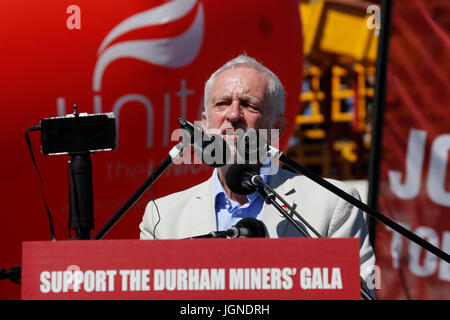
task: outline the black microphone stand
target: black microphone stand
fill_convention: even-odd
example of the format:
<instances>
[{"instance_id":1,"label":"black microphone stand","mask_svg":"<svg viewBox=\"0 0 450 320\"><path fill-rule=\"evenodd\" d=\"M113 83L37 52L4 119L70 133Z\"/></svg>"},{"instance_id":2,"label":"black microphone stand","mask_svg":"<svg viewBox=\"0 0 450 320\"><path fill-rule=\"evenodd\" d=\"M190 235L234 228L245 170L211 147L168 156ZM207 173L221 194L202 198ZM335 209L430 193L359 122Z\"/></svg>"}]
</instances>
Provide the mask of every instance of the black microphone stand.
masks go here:
<instances>
[{"instance_id":1,"label":"black microphone stand","mask_svg":"<svg viewBox=\"0 0 450 320\"><path fill-rule=\"evenodd\" d=\"M289 204L271 187L259 176L254 176L255 180L254 184L257 188L258 193L260 194L267 204L273 204L277 210L301 233L306 237L312 237L288 214L274 199L275 197L284 204L291 213L292 213L307 227L318 237L322 237L322 235L313 228L301 215L297 213L295 209ZM269 189L270 193L268 193L264 188ZM261 185L265 187L263 188L261 186Z\"/></svg>"},{"instance_id":2,"label":"black microphone stand","mask_svg":"<svg viewBox=\"0 0 450 320\"><path fill-rule=\"evenodd\" d=\"M267 204L271 204L303 235L308 238L312 237L299 225L297 221L290 216L276 201L274 198L276 198L282 202L290 211L292 213L301 220L301 222L307 226L318 238L322 238L321 234L314 229L308 222L295 211L293 207L288 204L273 188L266 183L264 181L259 175L255 175L250 179L250 183L255 186L258 192ZM364 281L360 276L361 280L361 297L365 300L374 300L367 291ZM266 189L270 191L270 193L267 192Z\"/></svg>"},{"instance_id":3,"label":"black microphone stand","mask_svg":"<svg viewBox=\"0 0 450 320\"><path fill-rule=\"evenodd\" d=\"M199 148L198 141L195 141L196 135L195 130L202 139L202 132L200 128L191 124L182 118L179 118L178 121L181 128L187 131L187 136L184 136L184 139L173 148L171 150L168 157L166 157L147 179L110 219L93 238L95 240L102 239L106 234L121 218L129 209L142 195L159 177L173 162L181 156L185 148L189 145ZM200 141L202 149L210 143L214 141L214 137L210 137L207 141Z\"/></svg>"},{"instance_id":4,"label":"black microphone stand","mask_svg":"<svg viewBox=\"0 0 450 320\"><path fill-rule=\"evenodd\" d=\"M302 234L306 237L310 237L310 236L288 213L276 202L274 198L276 197L286 205L289 210L293 213L306 225L308 224L290 205L285 203L285 201L269 187L270 194L262 186L258 185L256 187L258 192L265 202L267 204L272 204L295 228ZM317 232L311 227L310 229L314 232Z\"/></svg>"},{"instance_id":5,"label":"black microphone stand","mask_svg":"<svg viewBox=\"0 0 450 320\"><path fill-rule=\"evenodd\" d=\"M184 148L186 147L186 143L182 141L175 146L169 153L169 154L152 173L147 179L132 195L112 217L107 222L92 239L97 240L103 238L106 234L122 217L129 209L142 195L161 175L183 152Z\"/></svg>"},{"instance_id":6,"label":"black microphone stand","mask_svg":"<svg viewBox=\"0 0 450 320\"><path fill-rule=\"evenodd\" d=\"M70 193L69 197L71 220L72 228L76 230L76 239L81 240L90 240L90 230L94 228L94 215L93 194L92 171L92 164L89 152L82 152L84 153L70 154L71 158L69 162L70 176Z\"/></svg>"},{"instance_id":7,"label":"black microphone stand","mask_svg":"<svg viewBox=\"0 0 450 320\"><path fill-rule=\"evenodd\" d=\"M0 269L0 280L3 280L8 279L15 283L20 285L21 283L21 273L22 269L21 266L15 266L8 270L1 268Z\"/></svg>"},{"instance_id":8,"label":"black microphone stand","mask_svg":"<svg viewBox=\"0 0 450 320\"><path fill-rule=\"evenodd\" d=\"M390 219L371 207L370 207L324 179L313 172L287 157L282 152L271 146L269 148L268 155L273 158L278 159L285 164L294 170L305 175L307 177L344 200L367 213L376 219L420 246L440 258L449 263L450 263L450 255L444 252L394 221Z\"/></svg>"}]
</instances>

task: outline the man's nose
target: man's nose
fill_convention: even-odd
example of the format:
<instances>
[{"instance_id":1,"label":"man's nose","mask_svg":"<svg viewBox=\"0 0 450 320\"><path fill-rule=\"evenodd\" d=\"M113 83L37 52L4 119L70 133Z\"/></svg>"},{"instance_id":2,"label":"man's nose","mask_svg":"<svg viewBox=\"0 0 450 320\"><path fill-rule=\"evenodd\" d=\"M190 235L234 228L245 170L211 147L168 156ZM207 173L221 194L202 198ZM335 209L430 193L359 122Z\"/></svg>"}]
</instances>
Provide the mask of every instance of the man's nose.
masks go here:
<instances>
[{"instance_id":1,"label":"man's nose","mask_svg":"<svg viewBox=\"0 0 450 320\"><path fill-rule=\"evenodd\" d=\"M241 111L241 107L238 101L233 101L228 109L227 118L230 122L235 122L241 119L242 115Z\"/></svg>"}]
</instances>

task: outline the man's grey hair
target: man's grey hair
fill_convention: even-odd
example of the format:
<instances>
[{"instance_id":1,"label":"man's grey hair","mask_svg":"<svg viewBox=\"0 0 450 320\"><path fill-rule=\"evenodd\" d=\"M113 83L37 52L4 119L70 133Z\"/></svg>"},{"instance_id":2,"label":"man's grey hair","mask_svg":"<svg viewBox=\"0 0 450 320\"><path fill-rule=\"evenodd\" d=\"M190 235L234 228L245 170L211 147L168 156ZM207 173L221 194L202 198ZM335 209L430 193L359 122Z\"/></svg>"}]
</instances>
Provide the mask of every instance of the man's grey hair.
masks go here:
<instances>
[{"instance_id":1,"label":"man's grey hair","mask_svg":"<svg viewBox=\"0 0 450 320\"><path fill-rule=\"evenodd\" d=\"M270 70L262 64L253 58L246 55L242 54L224 64L222 67L215 71L205 83L204 94L204 106L206 111L207 104L210 98L210 92L213 84L218 75L227 70L234 69L241 67L249 68L260 72L264 74L268 77L268 85L266 89L266 94L270 99L273 106L273 114L274 118L284 114L285 106L285 94L283 85L277 76Z\"/></svg>"}]
</instances>

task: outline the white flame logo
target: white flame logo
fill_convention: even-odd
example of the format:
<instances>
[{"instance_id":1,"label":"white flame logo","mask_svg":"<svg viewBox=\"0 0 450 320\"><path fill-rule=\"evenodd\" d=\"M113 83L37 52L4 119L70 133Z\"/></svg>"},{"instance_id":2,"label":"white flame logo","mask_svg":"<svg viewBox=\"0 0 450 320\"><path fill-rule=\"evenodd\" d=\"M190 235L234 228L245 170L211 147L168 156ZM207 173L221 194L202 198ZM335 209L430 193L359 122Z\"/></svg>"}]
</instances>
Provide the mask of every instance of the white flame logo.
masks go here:
<instances>
[{"instance_id":1,"label":"white flame logo","mask_svg":"<svg viewBox=\"0 0 450 320\"><path fill-rule=\"evenodd\" d=\"M177 37L157 39L124 41L106 48L113 40L130 31L145 27L169 23L184 16L191 11L197 2L197 0L174 0L170 2L137 14L130 17L118 24L105 38L99 48L98 53L99 57L95 67L93 79L93 90L99 92L101 88L102 76L107 66L115 60L122 58L133 58L153 64L170 68L177 68L185 66L192 62L199 52L202 44L204 24L204 14L201 2L198 6L196 16L190 27L183 33Z\"/></svg>"}]
</instances>

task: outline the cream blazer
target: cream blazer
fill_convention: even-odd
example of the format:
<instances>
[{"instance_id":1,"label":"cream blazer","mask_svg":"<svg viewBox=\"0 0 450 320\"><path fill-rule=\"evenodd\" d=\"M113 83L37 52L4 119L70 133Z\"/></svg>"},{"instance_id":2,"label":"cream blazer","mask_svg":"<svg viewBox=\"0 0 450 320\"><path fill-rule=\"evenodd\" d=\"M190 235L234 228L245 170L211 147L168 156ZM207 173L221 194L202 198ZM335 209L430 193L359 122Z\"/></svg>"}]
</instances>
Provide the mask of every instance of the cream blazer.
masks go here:
<instances>
[{"instance_id":1,"label":"cream blazer","mask_svg":"<svg viewBox=\"0 0 450 320\"><path fill-rule=\"evenodd\" d=\"M364 213L360 210L304 176L300 176L280 168L278 173L269 177L268 184L279 194L317 231L324 237L340 238L349 237L360 237L360 259L361 275L365 280L374 272L375 256L369 240L368 231ZM169 195L148 203L140 227L140 239L181 239L204 234L217 230L214 193L214 181L212 175L208 180L189 189ZM264 203L262 210L258 218L265 224L267 231L267 236L271 238L286 237L305 237L280 214L274 206ZM359 193L355 188L336 180L329 179L327 180L359 200ZM312 237L316 237L305 225L304 228ZM291 214L293 218L303 225L295 216Z\"/></svg>"}]
</instances>

